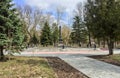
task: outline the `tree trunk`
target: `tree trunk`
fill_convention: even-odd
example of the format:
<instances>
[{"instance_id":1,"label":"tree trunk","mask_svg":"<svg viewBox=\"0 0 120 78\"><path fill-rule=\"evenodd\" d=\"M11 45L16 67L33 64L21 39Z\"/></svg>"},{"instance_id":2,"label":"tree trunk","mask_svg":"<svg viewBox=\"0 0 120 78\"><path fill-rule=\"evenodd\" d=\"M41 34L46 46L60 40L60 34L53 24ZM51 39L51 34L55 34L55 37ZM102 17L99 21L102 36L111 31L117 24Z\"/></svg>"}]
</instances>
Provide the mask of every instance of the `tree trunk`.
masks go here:
<instances>
[{"instance_id":1,"label":"tree trunk","mask_svg":"<svg viewBox=\"0 0 120 78\"><path fill-rule=\"evenodd\" d=\"M117 41L115 41L114 46L114 48L117 48Z\"/></svg>"},{"instance_id":2,"label":"tree trunk","mask_svg":"<svg viewBox=\"0 0 120 78\"><path fill-rule=\"evenodd\" d=\"M3 46L0 46L0 60L3 60L4 58L3 50Z\"/></svg>"},{"instance_id":3,"label":"tree trunk","mask_svg":"<svg viewBox=\"0 0 120 78\"><path fill-rule=\"evenodd\" d=\"M79 47L81 47L81 43L79 42L78 46L79 44Z\"/></svg>"},{"instance_id":4,"label":"tree trunk","mask_svg":"<svg viewBox=\"0 0 120 78\"><path fill-rule=\"evenodd\" d=\"M98 46L100 47L101 46L100 42L101 44L100 39L97 39Z\"/></svg>"},{"instance_id":5,"label":"tree trunk","mask_svg":"<svg viewBox=\"0 0 120 78\"><path fill-rule=\"evenodd\" d=\"M103 48L105 48L105 43L106 43L104 38L103 43Z\"/></svg>"},{"instance_id":6,"label":"tree trunk","mask_svg":"<svg viewBox=\"0 0 120 78\"><path fill-rule=\"evenodd\" d=\"M110 40L108 43L109 55L113 55L113 54L114 42Z\"/></svg>"}]
</instances>

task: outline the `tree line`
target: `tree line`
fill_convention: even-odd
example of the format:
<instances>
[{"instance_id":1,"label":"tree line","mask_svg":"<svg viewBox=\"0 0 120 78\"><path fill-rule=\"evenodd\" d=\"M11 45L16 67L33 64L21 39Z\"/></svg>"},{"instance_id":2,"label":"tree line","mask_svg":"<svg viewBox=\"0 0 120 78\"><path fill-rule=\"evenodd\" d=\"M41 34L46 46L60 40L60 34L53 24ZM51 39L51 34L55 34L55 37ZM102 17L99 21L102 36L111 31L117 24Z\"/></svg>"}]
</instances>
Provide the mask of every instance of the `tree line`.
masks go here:
<instances>
[{"instance_id":1,"label":"tree line","mask_svg":"<svg viewBox=\"0 0 120 78\"><path fill-rule=\"evenodd\" d=\"M26 5L21 6L17 5L17 9L20 15L21 19L23 19L25 24L27 25L23 28L26 28L24 29L26 33L25 32L26 36L26 47L27 45L31 46L34 45L32 46L36 45L34 46L41 45L41 43L44 47L45 45L50 43L50 45L56 45L58 42L59 31L58 27L61 25L59 25L61 21L62 15L64 10L59 7L56 8L56 16L57 14L56 22L54 22L55 20L56 19L52 18L52 16L50 12L43 13L43 10L39 8L36 8L35 6L34 10L31 6L24 4ZM63 24L62 27L62 35L63 41L67 44L68 44L69 34L71 30L70 29L67 25ZM50 37L46 37L45 39L46 34L47 36L51 36ZM47 40L49 41L44 41Z\"/></svg>"},{"instance_id":2,"label":"tree line","mask_svg":"<svg viewBox=\"0 0 120 78\"><path fill-rule=\"evenodd\" d=\"M120 0L87 0L87 1L84 6L83 11L83 18L81 14L80 16L81 11L80 13L80 11L81 9L79 4L78 14L75 15L72 27L72 31L70 36L71 42L79 45L80 47L81 45L81 43L85 42L85 45L86 43L88 47L92 47L92 45L93 43L97 45L99 47L101 47L102 44L104 48L107 44L107 47L109 51L109 55L111 55L113 54L113 50L116 46L118 44L119 46L120 38ZM82 18L84 19L83 21Z\"/></svg>"},{"instance_id":3,"label":"tree line","mask_svg":"<svg viewBox=\"0 0 120 78\"><path fill-rule=\"evenodd\" d=\"M35 46L41 45L45 47L50 45L55 46L59 43L59 24L62 17L61 18L63 10L62 12L60 9L57 9L58 16L57 21L57 23L51 22L55 20L53 20L51 14L49 13L46 15L43 14L41 9L39 9L37 8L33 10L30 6L26 5L23 7L18 6L15 8L13 8L14 4L11 4L12 0L2 0L0 3L0 50L0 59L3 59L4 57L3 49L9 50L13 52L17 52L21 50L26 47ZM93 41L100 47L101 43L107 44L108 45L109 53L111 56L113 53L113 51L115 43L120 41L120 31L119 33L120 27L120 22L119 24L120 18L120 1L118 0L88 0L84 7L83 8L81 3L80 2L77 6L73 20L73 23L71 28L65 25L62 26L62 30L61 31L63 42L65 45L69 45L72 46L75 44L79 46L81 46L84 44L91 46Z\"/></svg>"}]
</instances>

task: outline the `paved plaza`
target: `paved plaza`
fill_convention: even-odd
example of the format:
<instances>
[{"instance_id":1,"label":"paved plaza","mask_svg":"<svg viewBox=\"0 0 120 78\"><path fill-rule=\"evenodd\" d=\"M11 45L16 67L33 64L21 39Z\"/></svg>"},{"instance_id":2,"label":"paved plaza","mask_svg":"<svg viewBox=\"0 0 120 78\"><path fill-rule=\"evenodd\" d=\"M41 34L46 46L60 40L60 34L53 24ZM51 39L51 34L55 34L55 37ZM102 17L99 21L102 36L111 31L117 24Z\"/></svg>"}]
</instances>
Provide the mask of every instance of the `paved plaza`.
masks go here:
<instances>
[{"instance_id":1,"label":"paved plaza","mask_svg":"<svg viewBox=\"0 0 120 78\"><path fill-rule=\"evenodd\" d=\"M21 56L39 56L44 57L42 56L51 57L58 57L60 58L75 68L88 76L88 77L93 78L120 78L120 67L118 66L113 65L100 61L90 58L86 57L88 56L95 55L104 55L108 54L108 51L107 50L103 50L99 49L95 50L91 48L87 49L88 48L73 48L59 49L61 48L57 49L45 49L41 50L43 49L34 48L30 48L26 50L21 53L20 55L16 54L16 55ZM120 52L120 50L116 50L118 49L114 50L115 54L119 54Z\"/></svg>"}]
</instances>

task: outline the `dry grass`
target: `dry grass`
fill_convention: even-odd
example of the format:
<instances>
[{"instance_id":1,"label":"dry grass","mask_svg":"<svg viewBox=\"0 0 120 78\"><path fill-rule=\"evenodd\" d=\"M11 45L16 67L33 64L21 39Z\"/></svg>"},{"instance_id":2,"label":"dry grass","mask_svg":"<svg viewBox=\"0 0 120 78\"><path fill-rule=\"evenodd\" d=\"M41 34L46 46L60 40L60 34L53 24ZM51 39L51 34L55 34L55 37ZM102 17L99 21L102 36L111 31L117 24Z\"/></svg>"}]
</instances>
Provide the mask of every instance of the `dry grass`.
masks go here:
<instances>
[{"instance_id":1,"label":"dry grass","mask_svg":"<svg viewBox=\"0 0 120 78\"><path fill-rule=\"evenodd\" d=\"M49 66L45 58L33 57L12 57L12 59L5 62L0 62L0 78L55 78L55 74L53 70Z\"/></svg>"},{"instance_id":2,"label":"dry grass","mask_svg":"<svg viewBox=\"0 0 120 78\"><path fill-rule=\"evenodd\" d=\"M97 58L100 59L107 59L116 61L120 62L120 54L117 54L113 55L104 55L92 56Z\"/></svg>"},{"instance_id":3,"label":"dry grass","mask_svg":"<svg viewBox=\"0 0 120 78\"><path fill-rule=\"evenodd\" d=\"M118 54L110 56L111 59L112 57L112 59L120 62L120 54Z\"/></svg>"}]
</instances>

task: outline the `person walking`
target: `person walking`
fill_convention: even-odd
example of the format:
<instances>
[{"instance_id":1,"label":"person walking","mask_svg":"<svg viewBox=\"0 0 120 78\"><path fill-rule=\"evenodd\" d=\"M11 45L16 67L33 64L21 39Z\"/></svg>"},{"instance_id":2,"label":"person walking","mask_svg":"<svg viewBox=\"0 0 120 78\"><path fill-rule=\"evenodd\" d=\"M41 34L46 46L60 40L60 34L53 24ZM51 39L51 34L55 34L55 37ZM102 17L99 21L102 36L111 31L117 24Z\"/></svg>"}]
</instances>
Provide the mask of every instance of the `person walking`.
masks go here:
<instances>
[{"instance_id":1,"label":"person walking","mask_svg":"<svg viewBox=\"0 0 120 78\"><path fill-rule=\"evenodd\" d=\"M94 42L93 47L94 45L94 50L96 50L96 44Z\"/></svg>"}]
</instances>

